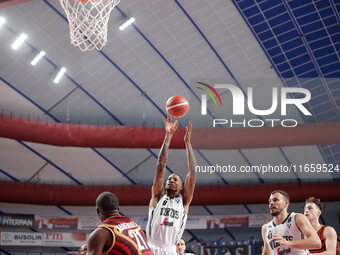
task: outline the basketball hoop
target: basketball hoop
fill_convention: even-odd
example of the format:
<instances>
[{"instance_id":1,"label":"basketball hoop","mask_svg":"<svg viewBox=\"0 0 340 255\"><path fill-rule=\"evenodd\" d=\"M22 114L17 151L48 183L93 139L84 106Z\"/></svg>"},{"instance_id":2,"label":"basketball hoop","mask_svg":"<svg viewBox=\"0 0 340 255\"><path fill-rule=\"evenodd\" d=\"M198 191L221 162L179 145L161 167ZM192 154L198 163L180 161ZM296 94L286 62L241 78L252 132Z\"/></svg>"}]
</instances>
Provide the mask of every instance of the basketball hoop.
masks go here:
<instances>
[{"instance_id":1,"label":"basketball hoop","mask_svg":"<svg viewBox=\"0 0 340 255\"><path fill-rule=\"evenodd\" d=\"M105 47L107 40L107 26L111 11L113 10L120 0L59 0L67 16L69 23L71 44L77 46L83 51L93 50L94 49L101 50L104 45Z\"/></svg>"}]
</instances>

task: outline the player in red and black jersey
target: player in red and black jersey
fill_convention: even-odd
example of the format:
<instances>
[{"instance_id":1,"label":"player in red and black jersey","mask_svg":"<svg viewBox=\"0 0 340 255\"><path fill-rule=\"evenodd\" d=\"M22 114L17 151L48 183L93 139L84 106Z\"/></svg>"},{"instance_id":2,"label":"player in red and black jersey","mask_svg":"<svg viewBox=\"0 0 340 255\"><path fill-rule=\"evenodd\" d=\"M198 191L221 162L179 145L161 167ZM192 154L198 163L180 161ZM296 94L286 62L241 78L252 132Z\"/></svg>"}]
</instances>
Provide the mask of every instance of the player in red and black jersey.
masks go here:
<instances>
[{"instance_id":1,"label":"player in red and black jersey","mask_svg":"<svg viewBox=\"0 0 340 255\"><path fill-rule=\"evenodd\" d=\"M87 255L98 255L105 254L109 255L113 254L136 255L152 255L152 252L147 244L146 238L144 233L138 224L137 224L131 219L127 217L119 215L119 205L118 198L113 194L109 192L104 192L97 197L96 204L96 210L98 215L102 222L90 236L88 242Z\"/></svg>"},{"instance_id":2,"label":"player in red and black jersey","mask_svg":"<svg viewBox=\"0 0 340 255\"><path fill-rule=\"evenodd\" d=\"M319 224L319 218L322 212L322 205L319 199L313 198L315 197L311 197L306 200L305 204L304 213L317 233L321 241L321 248L316 250L310 250L310 253L317 253L327 255L325 254L334 255L339 255L339 250L337 240L337 234L333 227Z\"/></svg>"}]
</instances>

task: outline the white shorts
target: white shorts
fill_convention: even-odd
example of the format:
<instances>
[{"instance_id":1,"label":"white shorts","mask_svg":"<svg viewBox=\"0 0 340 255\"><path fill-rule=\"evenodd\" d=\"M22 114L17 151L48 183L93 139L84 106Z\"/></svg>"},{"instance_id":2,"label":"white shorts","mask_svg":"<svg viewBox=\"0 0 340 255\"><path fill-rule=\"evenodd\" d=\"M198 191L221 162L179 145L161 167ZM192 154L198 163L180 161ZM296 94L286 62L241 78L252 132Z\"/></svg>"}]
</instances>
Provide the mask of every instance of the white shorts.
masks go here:
<instances>
[{"instance_id":1,"label":"white shorts","mask_svg":"<svg viewBox=\"0 0 340 255\"><path fill-rule=\"evenodd\" d=\"M153 241L149 240L148 243L148 244L154 255L178 255L176 249L176 245L165 245L156 243Z\"/></svg>"}]
</instances>

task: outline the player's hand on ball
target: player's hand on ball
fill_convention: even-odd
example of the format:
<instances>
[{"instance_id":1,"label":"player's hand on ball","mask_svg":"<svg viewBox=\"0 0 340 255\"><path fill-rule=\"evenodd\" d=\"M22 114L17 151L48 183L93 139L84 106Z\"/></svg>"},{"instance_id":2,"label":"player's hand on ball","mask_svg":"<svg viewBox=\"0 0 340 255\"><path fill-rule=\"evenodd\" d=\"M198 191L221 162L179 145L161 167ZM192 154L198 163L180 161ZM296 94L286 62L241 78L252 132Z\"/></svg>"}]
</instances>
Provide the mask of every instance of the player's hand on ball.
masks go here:
<instances>
[{"instance_id":1,"label":"player's hand on ball","mask_svg":"<svg viewBox=\"0 0 340 255\"><path fill-rule=\"evenodd\" d=\"M186 128L186 132L184 137L184 141L186 144L190 143L192 130L192 121L189 121L189 122Z\"/></svg>"},{"instance_id":2,"label":"player's hand on ball","mask_svg":"<svg viewBox=\"0 0 340 255\"><path fill-rule=\"evenodd\" d=\"M173 117L170 117L168 114L166 121L164 117L163 116L163 120L165 125L166 134L171 136L176 132L178 124L178 117L177 119Z\"/></svg>"}]
</instances>

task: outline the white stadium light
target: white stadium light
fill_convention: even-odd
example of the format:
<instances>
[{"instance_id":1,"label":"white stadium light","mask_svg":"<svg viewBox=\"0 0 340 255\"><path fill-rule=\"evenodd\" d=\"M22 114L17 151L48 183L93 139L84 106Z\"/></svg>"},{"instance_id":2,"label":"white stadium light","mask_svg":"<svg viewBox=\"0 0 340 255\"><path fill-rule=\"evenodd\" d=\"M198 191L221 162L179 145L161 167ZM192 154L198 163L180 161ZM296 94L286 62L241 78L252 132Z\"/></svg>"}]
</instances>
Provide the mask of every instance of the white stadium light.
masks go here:
<instances>
[{"instance_id":1,"label":"white stadium light","mask_svg":"<svg viewBox=\"0 0 340 255\"><path fill-rule=\"evenodd\" d=\"M54 81L55 84L58 84L60 80L63 76L66 71L66 68L62 67L55 78Z\"/></svg>"},{"instance_id":2,"label":"white stadium light","mask_svg":"<svg viewBox=\"0 0 340 255\"><path fill-rule=\"evenodd\" d=\"M36 55L34 59L31 61L31 65L35 66L45 54L44 50L43 52L42 50L40 53Z\"/></svg>"},{"instance_id":3,"label":"white stadium light","mask_svg":"<svg viewBox=\"0 0 340 255\"><path fill-rule=\"evenodd\" d=\"M131 17L133 18L131 18L124 23L118 28L122 31L132 24L133 23L135 22L135 18Z\"/></svg>"},{"instance_id":4,"label":"white stadium light","mask_svg":"<svg viewBox=\"0 0 340 255\"><path fill-rule=\"evenodd\" d=\"M4 17L0 17L0 28L6 21Z\"/></svg>"},{"instance_id":5,"label":"white stadium light","mask_svg":"<svg viewBox=\"0 0 340 255\"><path fill-rule=\"evenodd\" d=\"M21 34L12 45L12 49L15 50L17 50L27 38L27 35L25 34Z\"/></svg>"}]
</instances>

